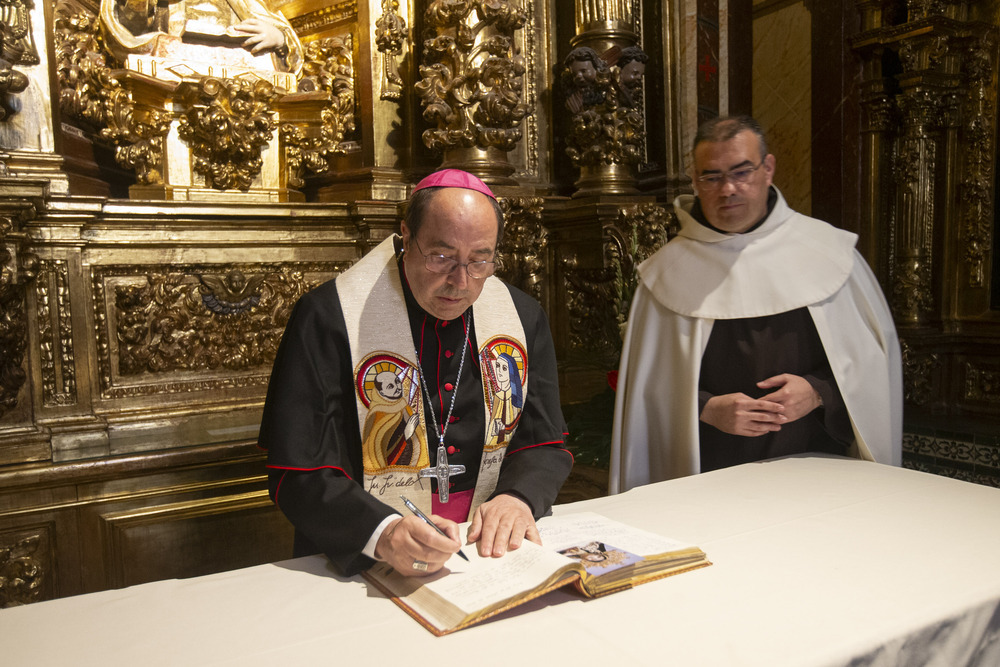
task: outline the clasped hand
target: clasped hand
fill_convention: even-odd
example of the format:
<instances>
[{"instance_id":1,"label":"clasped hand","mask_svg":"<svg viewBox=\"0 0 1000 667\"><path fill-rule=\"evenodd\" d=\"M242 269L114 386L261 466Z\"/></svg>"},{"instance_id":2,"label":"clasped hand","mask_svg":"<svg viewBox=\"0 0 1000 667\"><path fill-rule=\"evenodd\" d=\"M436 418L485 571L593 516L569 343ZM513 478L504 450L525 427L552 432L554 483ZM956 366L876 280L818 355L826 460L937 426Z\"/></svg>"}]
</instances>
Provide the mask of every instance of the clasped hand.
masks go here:
<instances>
[{"instance_id":1,"label":"clasped hand","mask_svg":"<svg viewBox=\"0 0 1000 667\"><path fill-rule=\"evenodd\" d=\"M433 514L430 519L446 533L447 537L441 535L416 516L408 516L391 523L379 538L375 551L376 557L387 562L400 573L415 576L424 576L438 571L461 546L458 524ZM480 556L500 557L508 551L519 548L525 539L541 544L541 540L529 507L524 501L509 495L501 495L477 507L467 534L467 544L475 543ZM414 561L427 563L426 571L414 569Z\"/></svg>"},{"instance_id":2,"label":"clasped hand","mask_svg":"<svg viewBox=\"0 0 1000 667\"><path fill-rule=\"evenodd\" d=\"M800 419L821 405L820 396L813 386L803 377L791 374L781 374L756 383L762 389L775 390L759 399L753 399L743 393L737 393L714 396L707 401L700 417L701 421L705 422L726 433L743 436L754 437L780 430L782 425Z\"/></svg>"}]
</instances>

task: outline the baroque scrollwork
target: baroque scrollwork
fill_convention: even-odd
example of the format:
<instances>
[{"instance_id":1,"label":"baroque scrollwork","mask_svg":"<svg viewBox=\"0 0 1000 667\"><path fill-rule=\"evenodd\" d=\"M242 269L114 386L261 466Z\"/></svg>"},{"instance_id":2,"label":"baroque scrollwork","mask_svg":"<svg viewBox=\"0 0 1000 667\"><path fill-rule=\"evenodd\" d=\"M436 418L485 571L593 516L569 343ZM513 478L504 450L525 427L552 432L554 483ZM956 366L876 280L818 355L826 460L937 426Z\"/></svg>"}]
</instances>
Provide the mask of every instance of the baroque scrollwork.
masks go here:
<instances>
[{"instance_id":1,"label":"baroque scrollwork","mask_svg":"<svg viewBox=\"0 0 1000 667\"><path fill-rule=\"evenodd\" d=\"M959 188L962 205L962 223L961 230L965 259L969 267L968 282L970 287L982 287L985 282L985 265L992 249L991 229L993 216L992 186L994 170L993 153L995 138L996 110L994 100L990 97L993 75L992 56L994 41L989 35L972 42L965 55L963 63L967 79L967 94L963 110L966 121L964 130L964 172Z\"/></svg>"},{"instance_id":2,"label":"baroque scrollwork","mask_svg":"<svg viewBox=\"0 0 1000 667\"><path fill-rule=\"evenodd\" d=\"M0 216L0 418L16 406L19 393L26 380L26 374L22 366L27 344L27 313L25 301L25 285L36 276L37 260L35 255L21 251L19 247L24 240L15 228L15 220L6 216Z\"/></svg>"},{"instance_id":3,"label":"baroque scrollwork","mask_svg":"<svg viewBox=\"0 0 1000 667\"><path fill-rule=\"evenodd\" d=\"M566 56L561 80L566 109L572 114L569 133L566 142L566 153L575 167L600 167L604 165L623 165L634 168L641 162L645 143L645 123L641 104L642 84L648 57L638 46L631 46L624 49L615 47L601 56L590 47L577 47Z\"/></svg>"},{"instance_id":4,"label":"baroque scrollwork","mask_svg":"<svg viewBox=\"0 0 1000 667\"><path fill-rule=\"evenodd\" d=\"M435 151L453 148L494 148L503 151L512 151L522 137L521 121L531 112L522 99L524 62L514 43L514 32L524 26L527 16L520 7L508 0L432 0L426 11L425 18L429 35L424 42L425 62L420 68L421 80L414 85L424 107L423 116L433 127L423 133L424 144ZM478 22L472 18L473 11L478 15Z\"/></svg>"},{"instance_id":5,"label":"baroque scrollwork","mask_svg":"<svg viewBox=\"0 0 1000 667\"><path fill-rule=\"evenodd\" d=\"M294 302L312 286L298 273L255 273L257 269L248 266L231 268L223 274L199 271L194 275L183 273L148 274L140 285L117 285L113 299L117 322L118 371L121 376L180 371L200 371L221 369L241 371L270 366Z\"/></svg>"},{"instance_id":6,"label":"baroque scrollwork","mask_svg":"<svg viewBox=\"0 0 1000 667\"><path fill-rule=\"evenodd\" d=\"M101 391L106 398L211 390L233 387L259 387L267 382L267 374L292 308L300 296L317 285L316 276L324 279L349 267L348 262L285 265L186 265L149 269L139 266L103 266L95 269L93 277ZM189 375L171 376L179 372Z\"/></svg>"},{"instance_id":7,"label":"baroque scrollwork","mask_svg":"<svg viewBox=\"0 0 1000 667\"><path fill-rule=\"evenodd\" d=\"M901 321L918 322L923 320L933 305L932 282L932 243L935 209L934 186L937 161L937 147L936 134L941 122L942 97L927 89L915 89L898 97L906 132L899 140L893 166L900 216L898 220L896 258L892 290L894 312Z\"/></svg>"},{"instance_id":8,"label":"baroque scrollwork","mask_svg":"<svg viewBox=\"0 0 1000 667\"><path fill-rule=\"evenodd\" d=\"M277 124L271 107L277 95L272 84L264 80L228 79L204 77L190 93L186 111L181 117L178 132L180 137L189 143L193 157L193 169L205 177L207 185L218 190L238 189L247 191L260 172L263 163L261 152L270 142Z\"/></svg>"},{"instance_id":9,"label":"baroque scrollwork","mask_svg":"<svg viewBox=\"0 0 1000 667\"><path fill-rule=\"evenodd\" d=\"M332 37L312 42L306 47L302 78L299 84L299 90L313 90L326 92L329 96L329 102L320 112L321 123L318 136L312 136L306 129L291 123L282 123L280 131L285 145L290 187L298 188L304 185L303 175L307 172L314 174L323 173L329 169L328 156L347 152L345 141L352 136L355 130L355 96L352 47L352 39L350 34L339 37Z\"/></svg>"},{"instance_id":10,"label":"baroque scrollwork","mask_svg":"<svg viewBox=\"0 0 1000 667\"><path fill-rule=\"evenodd\" d=\"M45 260L40 263L35 288L38 330L40 348L39 353L42 375L42 388L43 404L47 406L67 405L76 402L76 378L72 338L72 315L67 262L63 260Z\"/></svg>"},{"instance_id":11,"label":"baroque scrollwork","mask_svg":"<svg viewBox=\"0 0 1000 667\"><path fill-rule=\"evenodd\" d=\"M0 63L0 122L16 112L14 106L8 102L8 95L22 92L27 88L28 82L27 76L13 67L17 64L26 64L24 47L22 43L26 30L20 17L27 19L27 8L20 3L12 4L0 1ZM30 21L27 21L27 32L30 37ZM33 59L37 62L37 53Z\"/></svg>"},{"instance_id":12,"label":"baroque scrollwork","mask_svg":"<svg viewBox=\"0 0 1000 667\"><path fill-rule=\"evenodd\" d=\"M677 233L679 226L674 213L654 204L626 206L621 210L615 223L604 227L604 266L600 269L578 269L573 261L568 262L566 273L568 286L568 305L570 316L570 346L577 352L583 351L605 370L617 367L625 325L638 281L637 266Z\"/></svg>"},{"instance_id":13,"label":"baroque scrollwork","mask_svg":"<svg viewBox=\"0 0 1000 667\"><path fill-rule=\"evenodd\" d=\"M548 248L548 232L542 221L543 199L539 197L504 197L499 200L500 206L504 214L504 237L502 242L498 270L503 278L541 301L543 297L545 259Z\"/></svg>"},{"instance_id":14,"label":"baroque scrollwork","mask_svg":"<svg viewBox=\"0 0 1000 667\"><path fill-rule=\"evenodd\" d=\"M975 367L972 363L965 362L965 375L964 398L977 401L994 402L1000 401L1000 370Z\"/></svg>"},{"instance_id":15,"label":"baroque scrollwork","mask_svg":"<svg viewBox=\"0 0 1000 667\"><path fill-rule=\"evenodd\" d=\"M382 0L382 14L376 21L376 35L375 39L378 50L382 55L382 82L380 99L387 100L401 100L402 94L403 80L399 72L399 61L407 35L405 19L398 12L399 4L398 0Z\"/></svg>"},{"instance_id":16,"label":"baroque scrollwork","mask_svg":"<svg viewBox=\"0 0 1000 667\"><path fill-rule=\"evenodd\" d=\"M163 110L136 104L109 67L99 39L99 22L97 16L60 6L56 12L54 40L60 89L60 106L64 114L100 128L100 136L114 144L116 161L121 165L134 170L139 184L153 184L163 182L161 168L164 139L169 131L170 115Z\"/></svg>"},{"instance_id":17,"label":"baroque scrollwork","mask_svg":"<svg viewBox=\"0 0 1000 667\"><path fill-rule=\"evenodd\" d=\"M945 0L906 0L906 7L910 21L915 21L936 16L946 16L949 5L956 4Z\"/></svg>"},{"instance_id":18,"label":"baroque scrollwork","mask_svg":"<svg viewBox=\"0 0 1000 667\"><path fill-rule=\"evenodd\" d=\"M938 353L920 353L916 352L905 338L900 340L901 346L903 372L904 398L907 403L919 406L927 405L935 394L933 380L933 373L941 364Z\"/></svg>"},{"instance_id":19,"label":"baroque scrollwork","mask_svg":"<svg viewBox=\"0 0 1000 667\"><path fill-rule=\"evenodd\" d=\"M41 536L36 534L24 537L9 545L0 544L0 609L40 601L45 579L45 570L38 549L41 542Z\"/></svg>"}]
</instances>

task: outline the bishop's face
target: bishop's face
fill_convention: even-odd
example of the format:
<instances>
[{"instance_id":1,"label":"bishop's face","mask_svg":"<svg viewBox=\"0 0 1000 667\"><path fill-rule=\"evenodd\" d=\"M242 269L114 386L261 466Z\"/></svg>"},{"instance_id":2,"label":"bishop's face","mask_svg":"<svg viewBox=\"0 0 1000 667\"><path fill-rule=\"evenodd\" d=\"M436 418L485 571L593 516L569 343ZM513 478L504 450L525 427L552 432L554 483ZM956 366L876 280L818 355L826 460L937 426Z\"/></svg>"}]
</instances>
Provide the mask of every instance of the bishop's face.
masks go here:
<instances>
[{"instance_id":1,"label":"bishop's face","mask_svg":"<svg viewBox=\"0 0 1000 667\"><path fill-rule=\"evenodd\" d=\"M401 226L404 251L404 267L411 290L419 305L432 316L442 320L452 320L462 315L481 294L485 280L470 277L464 265L470 262L489 261L494 258L498 229L496 214L487 194L463 188L445 188L436 192L426 207L417 238L412 233L404 221ZM448 274L435 273L427 269L425 255L441 255L455 259L459 264Z\"/></svg>"},{"instance_id":2,"label":"bishop's face","mask_svg":"<svg viewBox=\"0 0 1000 667\"><path fill-rule=\"evenodd\" d=\"M748 230L763 218L767 210L767 199L775 168L775 159L773 155L761 156L761 148L758 136L748 130L744 130L728 141L699 143L694 152L694 184L706 218L714 227L725 232L740 233ZM745 183L734 182L728 173L754 169ZM716 184L707 183L699 179L705 176L721 177Z\"/></svg>"}]
</instances>

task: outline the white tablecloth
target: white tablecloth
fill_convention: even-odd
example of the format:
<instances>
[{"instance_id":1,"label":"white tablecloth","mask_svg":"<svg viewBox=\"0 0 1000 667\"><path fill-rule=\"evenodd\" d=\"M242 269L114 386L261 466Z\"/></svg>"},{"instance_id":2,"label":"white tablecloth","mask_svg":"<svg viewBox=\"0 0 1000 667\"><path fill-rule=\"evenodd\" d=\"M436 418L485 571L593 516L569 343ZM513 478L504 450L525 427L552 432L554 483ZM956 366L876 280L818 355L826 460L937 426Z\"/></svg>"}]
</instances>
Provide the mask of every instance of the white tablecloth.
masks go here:
<instances>
[{"instance_id":1,"label":"white tablecloth","mask_svg":"<svg viewBox=\"0 0 1000 667\"><path fill-rule=\"evenodd\" d=\"M556 513L590 510L703 547L714 565L596 600L587 600L559 591L496 620L437 639L361 579L337 577L322 557L305 558L187 580L174 580L0 610L0 665L272 665L297 664L385 665L405 651L404 665L489 665L577 663L613 665L1000 665L1000 490L917 472L848 459L792 458L738 467L643 487L621 495L556 507Z\"/></svg>"}]
</instances>

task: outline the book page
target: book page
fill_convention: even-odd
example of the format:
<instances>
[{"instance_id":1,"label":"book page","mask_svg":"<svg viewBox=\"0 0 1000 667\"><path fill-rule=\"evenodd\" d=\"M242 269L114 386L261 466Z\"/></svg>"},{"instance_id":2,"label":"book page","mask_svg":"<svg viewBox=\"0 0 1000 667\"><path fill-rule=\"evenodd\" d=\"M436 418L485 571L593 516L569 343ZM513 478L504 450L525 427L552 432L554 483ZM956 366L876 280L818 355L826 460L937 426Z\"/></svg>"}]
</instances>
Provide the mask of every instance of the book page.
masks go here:
<instances>
[{"instance_id":1,"label":"book page","mask_svg":"<svg viewBox=\"0 0 1000 667\"><path fill-rule=\"evenodd\" d=\"M689 548L691 545L626 525L595 513L583 512L574 514L545 517L536 522L546 550L559 551L596 540L613 545L619 549L641 556L651 556Z\"/></svg>"},{"instance_id":2,"label":"book page","mask_svg":"<svg viewBox=\"0 0 1000 667\"><path fill-rule=\"evenodd\" d=\"M520 593L530 591L549 579L556 571L570 563L570 559L526 541L519 548L508 552L500 558L480 557L474 544L463 546L463 552L469 557L469 563L454 554L440 573L423 580L424 586L468 613L476 612L506 600Z\"/></svg>"}]
</instances>

